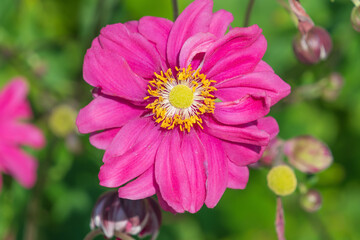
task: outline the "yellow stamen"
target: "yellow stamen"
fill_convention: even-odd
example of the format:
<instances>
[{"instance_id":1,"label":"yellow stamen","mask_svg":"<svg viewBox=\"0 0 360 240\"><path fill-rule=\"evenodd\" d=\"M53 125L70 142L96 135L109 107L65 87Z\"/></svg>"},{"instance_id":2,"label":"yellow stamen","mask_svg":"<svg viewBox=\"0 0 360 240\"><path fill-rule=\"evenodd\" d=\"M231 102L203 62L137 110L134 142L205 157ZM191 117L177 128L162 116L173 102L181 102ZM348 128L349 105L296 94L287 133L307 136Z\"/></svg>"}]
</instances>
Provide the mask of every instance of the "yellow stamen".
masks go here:
<instances>
[{"instance_id":1,"label":"yellow stamen","mask_svg":"<svg viewBox=\"0 0 360 240\"><path fill-rule=\"evenodd\" d=\"M145 107L152 111L155 122L160 124L161 127L170 130L178 126L180 130L190 132L191 128L196 125L202 128L202 119L200 116L207 113L214 113L215 105L215 96L210 93L218 90L211 85L217 81L206 79L206 75L200 73L200 69L193 71L190 65L186 68L182 68L174 67L177 73L175 77L170 68L165 72L161 71L160 74L154 73L156 78L149 82L148 89L149 96L145 96L144 100L150 100L152 97L156 99Z\"/></svg>"}]
</instances>

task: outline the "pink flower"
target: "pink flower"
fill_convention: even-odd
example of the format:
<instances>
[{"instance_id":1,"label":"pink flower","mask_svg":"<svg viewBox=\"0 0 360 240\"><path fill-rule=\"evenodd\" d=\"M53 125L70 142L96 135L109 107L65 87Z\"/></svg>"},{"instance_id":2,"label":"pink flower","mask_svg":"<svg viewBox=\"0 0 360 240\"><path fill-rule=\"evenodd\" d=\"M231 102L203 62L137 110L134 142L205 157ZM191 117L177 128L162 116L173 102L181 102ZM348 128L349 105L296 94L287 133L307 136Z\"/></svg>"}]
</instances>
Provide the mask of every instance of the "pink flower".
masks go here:
<instances>
[{"instance_id":1,"label":"pink flower","mask_svg":"<svg viewBox=\"0 0 360 240\"><path fill-rule=\"evenodd\" d=\"M36 174L37 164L36 160L21 149L21 146L25 145L40 149L44 144L44 138L41 131L32 125L22 121L28 119L32 116L30 105L26 99L28 88L26 82L21 78L15 78L1 90L0 95L0 171L11 175L25 187L29 188L33 186L36 180ZM1 174L0 176L0 188L1 186Z\"/></svg>"},{"instance_id":2,"label":"pink flower","mask_svg":"<svg viewBox=\"0 0 360 240\"><path fill-rule=\"evenodd\" d=\"M85 81L96 88L93 101L80 111L77 121L78 130L82 133L91 133L90 141L95 147L106 150L99 175L100 185L108 187L119 187L119 197L130 199L140 199L156 194L164 210L197 212L205 204L211 208L217 204L226 188L243 189L247 184L249 172L247 165L257 161L269 142L278 132L278 125L272 117L263 117L268 114L271 106L290 93L290 87L275 74L270 66L261 60L266 50L266 41L257 25L247 28L233 28L225 35L233 19L232 14L223 10L212 14L213 0L197 0L188 6L174 23L166 19L154 17L144 17L137 21L111 25L102 29L100 34L93 42L85 57L83 73ZM215 101L216 97L223 102Z\"/></svg>"}]
</instances>

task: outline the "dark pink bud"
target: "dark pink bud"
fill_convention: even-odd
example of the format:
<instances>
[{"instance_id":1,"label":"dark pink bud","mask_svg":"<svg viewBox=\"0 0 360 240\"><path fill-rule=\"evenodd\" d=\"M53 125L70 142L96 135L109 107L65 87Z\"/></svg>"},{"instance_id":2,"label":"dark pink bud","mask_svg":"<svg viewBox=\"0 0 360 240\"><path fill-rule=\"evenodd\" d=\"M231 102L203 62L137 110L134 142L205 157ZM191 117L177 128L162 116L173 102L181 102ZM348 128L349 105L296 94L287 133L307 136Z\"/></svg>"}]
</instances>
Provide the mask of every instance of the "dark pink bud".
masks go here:
<instances>
[{"instance_id":1,"label":"dark pink bud","mask_svg":"<svg viewBox=\"0 0 360 240\"><path fill-rule=\"evenodd\" d=\"M359 32L360 32L360 5L356 6L355 6L352 11L351 16L351 22L354 29L355 30Z\"/></svg>"},{"instance_id":2,"label":"dark pink bud","mask_svg":"<svg viewBox=\"0 0 360 240\"><path fill-rule=\"evenodd\" d=\"M329 167L333 160L332 154L329 149L324 143L317 139L311 136L300 136L289 140L285 142L284 147L284 154L289 158L289 163L299 170L306 173L316 173L324 170Z\"/></svg>"},{"instance_id":3,"label":"dark pink bud","mask_svg":"<svg viewBox=\"0 0 360 240\"><path fill-rule=\"evenodd\" d=\"M332 41L330 36L328 32L324 29L320 27L313 27L307 32L303 34L299 33L296 37L293 42L293 47L296 57L302 62L306 64L313 64L317 63L322 60L325 60L328 56L332 49Z\"/></svg>"},{"instance_id":4,"label":"dark pink bud","mask_svg":"<svg viewBox=\"0 0 360 240\"><path fill-rule=\"evenodd\" d=\"M321 195L318 191L314 190L309 190L308 192L301 196L300 201L300 203L303 209L309 212L314 212L320 209L322 205L322 197Z\"/></svg>"},{"instance_id":5,"label":"dark pink bud","mask_svg":"<svg viewBox=\"0 0 360 240\"><path fill-rule=\"evenodd\" d=\"M343 86L344 82L344 80L342 76L338 73L331 73L330 76L325 79L324 78L325 85L323 91L323 95L324 99L328 101L332 101L336 100Z\"/></svg>"},{"instance_id":6,"label":"dark pink bud","mask_svg":"<svg viewBox=\"0 0 360 240\"><path fill-rule=\"evenodd\" d=\"M115 233L123 233L131 235L137 235L141 237L149 235L153 235L153 239L157 236L161 223L161 212L159 207L155 200L149 198L138 200L132 200L122 199L118 197L118 194L115 190L104 194L99 198L93 210L90 227L93 229L100 227L104 234L107 238L111 238L117 234Z\"/></svg>"}]
</instances>

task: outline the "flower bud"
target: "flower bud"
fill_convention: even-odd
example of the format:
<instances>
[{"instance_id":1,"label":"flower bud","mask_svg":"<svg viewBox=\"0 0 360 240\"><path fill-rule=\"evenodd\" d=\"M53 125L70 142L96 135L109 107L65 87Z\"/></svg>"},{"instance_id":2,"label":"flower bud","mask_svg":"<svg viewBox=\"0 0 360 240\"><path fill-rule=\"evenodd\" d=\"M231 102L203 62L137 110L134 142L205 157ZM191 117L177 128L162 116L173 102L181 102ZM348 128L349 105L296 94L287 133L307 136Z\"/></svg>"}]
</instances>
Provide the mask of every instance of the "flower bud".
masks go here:
<instances>
[{"instance_id":1,"label":"flower bud","mask_svg":"<svg viewBox=\"0 0 360 240\"><path fill-rule=\"evenodd\" d=\"M360 32L360 5L356 6L355 6L352 11L351 16L351 22L354 29L355 30L359 32Z\"/></svg>"},{"instance_id":2,"label":"flower bud","mask_svg":"<svg viewBox=\"0 0 360 240\"><path fill-rule=\"evenodd\" d=\"M64 137L68 135L75 130L75 122L77 113L71 106L67 105L61 105L56 107L55 107L50 116L49 121L49 125L50 129L54 132L54 134L60 137Z\"/></svg>"},{"instance_id":3,"label":"flower bud","mask_svg":"<svg viewBox=\"0 0 360 240\"><path fill-rule=\"evenodd\" d=\"M118 194L115 190L104 194L99 198L93 210L91 221L91 229L100 228L108 239L116 235L116 233L121 233L133 235L138 235L140 238L148 235L152 235L154 240L156 238L161 224L161 211L154 199L150 198L135 200L122 199L118 197Z\"/></svg>"},{"instance_id":4,"label":"flower bud","mask_svg":"<svg viewBox=\"0 0 360 240\"><path fill-rule=\"evenodd\" d=\"M296 57L302 62L306 64L313 64L317 63L321 60L325 60L328 56L332 49L332 41L330 36L328 32L324 29L320 27L312 27L309 31L303 34L299 33L297 37L293 40L293 47Z\"/></svg>"},{"instance_id":5,"label":"flower bud","mask_svg":"<svg viewBox=\"0 0 360 240\"><path fill-rule=\"evenodd\" d=\"M285 154L288 158L290 163L296 168L301 171L307 173L316 173L324 170L329 167L333 160L332 154L329 149L324 143L317 139L311 136L301 136L289 140L285 142L284 149Z\"/></svg>"},{"instance_id":6,"label":"flower bud","mask_svg":"<svg viewBox=\"0 0 360 240\"><path fill-rule=\"evenodd\" d=\"M271 140L269 144L266 148L263 154L261 160L260 158L260 163L267 166L271 165L274 160L279 156L283 143L283 141L277 138L275 138Z\"/></svg>"},{"instance_id":7,"label":"flower bud","mask_svg":"<svg viewBox=\"0 0 360 240\"><path fill-rule=\"evenodd\" d=\"M321 195L318 191L314 190L309 190L308 192L301 196L300 201L300 203L303 209L309 212L314 212L318 210L319 210L322 205L322 199Z\"/></svg>"},{"instance_id":8,"label":"flower bud","mask_svg":"<svg viewBox=\"0 0 360 240\"><path fill-rule=\"evenodd\" d=\"M297 180L294 172L289 166L285 165L280 165L272 168L269 172L267 176L267 180L268 186L273 192L279 196L286 196L291 194L295 191L297 184Z\"/></svg>"},{"instance_id":9,"label":"flower bud","mask_svg":"<svg viewBox=\"0 0 360 240\"><path fill-rule=\"evenodd\" d=\"M325 81L325 85L323 91L323 98L328 101L332 101L336 100L341 90L344 83L344 80L342 76L338 73L332 73L328 78L324 79Z\"/></svg>"}]
</instances>

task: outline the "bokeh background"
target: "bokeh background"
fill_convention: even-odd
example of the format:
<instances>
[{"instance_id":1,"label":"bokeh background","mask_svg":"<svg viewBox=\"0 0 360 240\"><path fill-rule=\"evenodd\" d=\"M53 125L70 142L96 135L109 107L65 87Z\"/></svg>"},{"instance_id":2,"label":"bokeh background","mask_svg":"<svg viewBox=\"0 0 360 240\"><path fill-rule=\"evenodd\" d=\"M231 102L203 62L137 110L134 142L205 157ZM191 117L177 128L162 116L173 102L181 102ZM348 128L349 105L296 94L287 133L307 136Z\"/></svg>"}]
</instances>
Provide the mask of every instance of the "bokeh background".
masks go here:
<instances>
[{"instance_id":1,"label":"bokeh background","mask_svg":"<svg viewBox=\"0 0 360 240\"><path fill-rule=\"evenodd\" d=\"M38 181L34 189L26 190L8 176L4 176L4 185L0 195L0 239L24 239L28 240L59 239L81 239L88 233L91 212L98 196L108 189L99 186L97 176L103 152L89 145L88 136L81 136L76 132L74 122L77 111L91 100L91 88L82 80L82 64L84 55L92 40L104 25L138 19L147 14L172 19L171 0L0 0L0 87L16 76L25 76L31 88L29 97L34 113L34 123L46 133L47 145L40 151L31 151L39 158ZM333 152L335 162L330 168L312 179L312 187L318 189L323 196L323 207L316 213L307 213L299 206L299 193L283 198L286 223L286 237L291 240L344 239L352 240L360 239L360 146L360 34L353 30L350 23L350 13L353 6L350 0L302 0L303 5L316 24L325 27L333 37L334 48L328 60L314 66L307 66L298 62L292 51L291 42L297 31L290 15L274 0L259 0L255 3L250 23L260 25L269 43L265 59L285 81L289 82L294 92L300 86L314 83L334 72L339 72L346 80L337 100L328 101L320 95L306 99L290 97L276 106L271 113L280 123L280 138L287 139L300 135L310 134L327 143ZM271 240L277 239L274 227L276 196L267 188L266 179L267 169L251 170L249 183L246 190L227 190L215 209L204 208L196 214L182 214L174 215L164 212L163 224L158 239L187 240L213 240L217 239L230 240L254 239ZM243 26L247 0L215 0L215 10L224 9L232 12L235 19L232 26ZM191 0L179 0L181 11ZM299 178L305 177L296 171Z\"/></svg>"}]
</instances>

